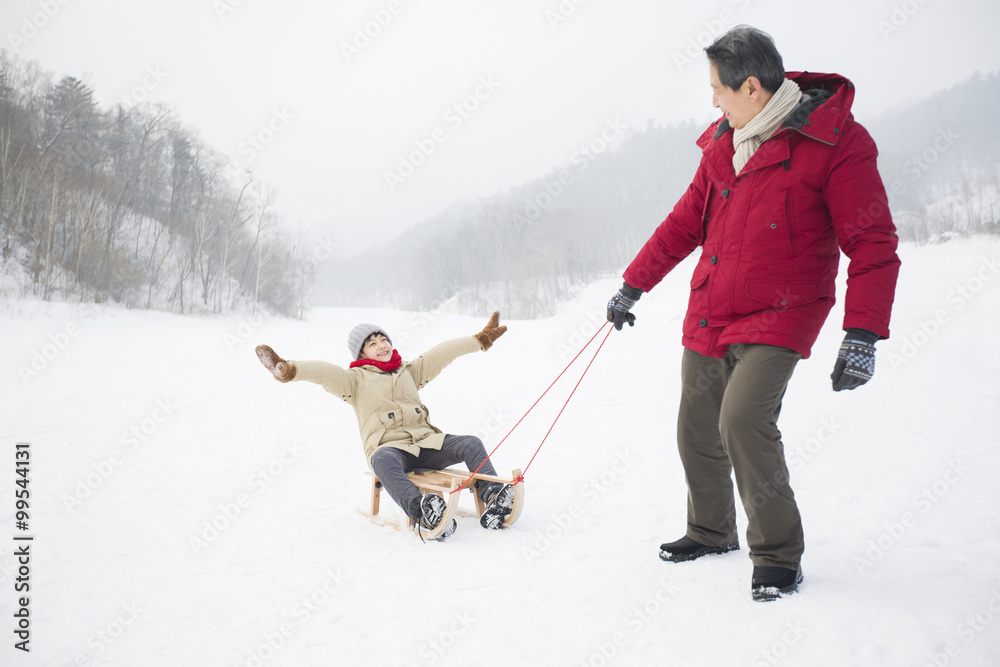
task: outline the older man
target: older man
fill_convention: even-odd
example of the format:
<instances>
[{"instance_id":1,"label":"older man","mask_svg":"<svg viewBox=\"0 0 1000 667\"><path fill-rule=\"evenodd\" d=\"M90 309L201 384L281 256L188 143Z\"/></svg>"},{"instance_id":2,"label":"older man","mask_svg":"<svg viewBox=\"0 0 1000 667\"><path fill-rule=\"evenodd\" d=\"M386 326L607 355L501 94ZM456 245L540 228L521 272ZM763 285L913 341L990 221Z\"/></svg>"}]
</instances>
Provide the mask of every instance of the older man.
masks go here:
<instances>
[{"instance_id":1,"label":"older man","mask_svg":"<svg viewBox=\"0 0 1000 667\"><path fill-rule=\"evenodd\" d=\"M684 258L701 246L701 255L692 277L688 311L683 324L682 396L678 422L678 446L689 489L686 536L661 546L660 557L675 563L739 549L731 473L749 520L747 539L754 568L751 586L754 599L771 600L796 590L802 579L801 558L805 546L800 516L791 487L777 423L784 392L798 361L807 357L835 300L835 284L840 250L849 258L843 341L832 376L834 390L853 389L873 377L875 341L886 338L899 265L897 239L877 167L875 143L850 112L855 90L852 83L840 75L784 71L782 59L770 36L754 28L739 25L707 47L713 105L724 113L697 141L704 154L691 185L624 272L624 284L608 305L608 317L618 330L636 320L630 308Z\"/></svg>"}]
</instances>

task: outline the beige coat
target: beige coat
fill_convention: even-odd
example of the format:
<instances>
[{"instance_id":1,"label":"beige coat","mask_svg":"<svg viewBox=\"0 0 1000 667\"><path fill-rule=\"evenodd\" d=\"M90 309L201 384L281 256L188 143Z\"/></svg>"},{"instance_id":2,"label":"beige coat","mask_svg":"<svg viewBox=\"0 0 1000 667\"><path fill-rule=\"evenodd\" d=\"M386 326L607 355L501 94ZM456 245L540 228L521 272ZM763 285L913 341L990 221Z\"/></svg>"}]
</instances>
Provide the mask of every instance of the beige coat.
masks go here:
<instances>
[{"instance_id":1,"label":"beige coat","mask_svg":"<svg viewBox=\"0 0 1000 667\"><path fill-rule=\"evenodd\" d=\"M370 365L347 369L323 361L295 361L296 373L293 381L308 381L321 385L325 390L352 405L356 413L366 459L369 463L375 450L383 446L391 446L418 456L420 448L441 449L445 434L429 422L427 408L421 401L418 391L435 377L456 358L483 349L475 337L470 336L446 341L432 348L414 361L404 361L396 371L389 373Z\"/></svg>"}]
</instances>

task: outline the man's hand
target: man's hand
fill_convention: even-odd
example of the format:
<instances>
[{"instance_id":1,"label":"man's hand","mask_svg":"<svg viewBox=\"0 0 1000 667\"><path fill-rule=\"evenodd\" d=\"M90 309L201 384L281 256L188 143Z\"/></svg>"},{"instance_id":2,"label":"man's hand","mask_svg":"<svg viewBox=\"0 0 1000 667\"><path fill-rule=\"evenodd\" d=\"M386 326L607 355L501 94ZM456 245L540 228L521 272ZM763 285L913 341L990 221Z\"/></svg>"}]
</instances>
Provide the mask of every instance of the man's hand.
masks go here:
<instances>
[{"instance_id":1,"label":"man's hand","mask_svg":"<svg viewBox=\"0 0 1000 667\"><path fill-rule=\"evenodd\" d=\"M643 292L639 289L631 287L627 283L623 283L623 285L607 304L607 320L613 323L615 328L621 331L626 321L630 326L634 326L636 316L628 311L635 305Z\"/></svg>"},{"instance_id":2,"label":"man's hand","mask_svg":"<svg viewBox=\"0 0 1000 667\"><path fill-rule=\"evenodd\" d=\"M873 377L875 362L875 350L874 343L879 339L878 335L865 329L847 329L847 333L839 351L834 370L831 376L834 391L851 390L868 382Z\"/></svg>"},{"instance_id":3,"label":"man's hand","mask_svg":"<svg viewBox=\"0 0 1000 667\"><path fill-rule=\"evenodd\" d=\"M483 351L487 351L497 339L507 331L507 326L499 326L499 312L495 311L482 331L474 335L480 344Z\"/></svg>"},{"instance_id":4,"label":"man's hand","mask_svg":"<svg viewBox=\"0 0 1000 667\"><path fill-rule=\"evenodd\" d=\"M284 383L293 380L296 374L296 368L294 363L286 361L276 354L273 349L266 345L260 345L255 348L256 354L261 363L267 368L277 380Z\"/></svg>"}]
</instances>

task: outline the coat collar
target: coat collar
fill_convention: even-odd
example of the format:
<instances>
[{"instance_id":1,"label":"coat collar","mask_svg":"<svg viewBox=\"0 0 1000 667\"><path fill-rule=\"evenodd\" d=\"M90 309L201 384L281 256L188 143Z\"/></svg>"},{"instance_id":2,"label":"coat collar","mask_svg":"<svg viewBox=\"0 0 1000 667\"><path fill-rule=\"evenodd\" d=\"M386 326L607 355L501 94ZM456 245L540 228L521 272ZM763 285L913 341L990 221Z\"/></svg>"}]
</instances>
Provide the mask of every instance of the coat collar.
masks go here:
<instances>
[{"instance_id":1,"label":"coat collar","mask_svg":"<svg viewBox=\"0 0 1000 667\"><path fill-rule=\"evenodd\" d=\"M854 96L854 87L850 81L840 75L802 72L787 72L785 76L796 82L804 92L804 99L775 136L763 143L741 174L789 160L791 151L789 136L794 132L831 146L838 143L843 128L851 118L850 111ZM732 161L734 152L731 127L724 116L715 121L703 134L697 142L713 171L724 180L732 179L733 175Z\"/></svg>"},{"instance_id":2,"label":"coat collar","mask_svg":"<svg viewBox=\"0 0 1000 667\"><path fill-rule=\"evenodd\" d=\"M786 77L796 82L804 94L804 100L784 125L782 129L795 130L806 136L834 146L839 140L841 131L850 118L854 95L854 86L848 79L836 74L829 74L802 72L786 72ZM719 141L731 128L728 119L722 117L715 122L697 143L704 151L712 140Z\"/></svg>"}]
</instances>

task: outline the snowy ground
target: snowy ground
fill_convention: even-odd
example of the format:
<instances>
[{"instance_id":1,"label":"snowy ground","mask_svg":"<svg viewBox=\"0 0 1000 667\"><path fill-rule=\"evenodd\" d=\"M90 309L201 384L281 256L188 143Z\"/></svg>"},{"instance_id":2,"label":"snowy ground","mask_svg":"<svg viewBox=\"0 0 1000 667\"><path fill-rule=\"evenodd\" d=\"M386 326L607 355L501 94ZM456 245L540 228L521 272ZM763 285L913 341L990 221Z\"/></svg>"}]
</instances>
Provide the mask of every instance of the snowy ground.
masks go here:
<instances>
[{"instance_id":1,"label":"snowy ground","mask_svg":"<svg viewBox=\"0 0 1000 667\"><path fill-rule=\"evenodd\" d=\"M460 665L987 665L1000 657L1000 459L997 333L1000 328L1000 238L981 238L925 247L905 246L891 340L880 343L875 380L854 393L833 394L828 378L841 337L839 309L834 311L809 360L800 364L786 397L781 424L807 540L801 594L765 606L749 599L750 561L744 551L680 565L660 562L656 547L683 534L685 490L673 435L679 391L680 327L691 263L683 265L637 307L637 327L613 334L526 477L526 510L510 531L488 533L466 517L450 542L422 544L416 536L372 524L363 515L369 486L352 409L314 385L279 385L258 365L252 347L264 341L289 358L321 358L346 365L345 335L360 320L386 326L404 357L413 357L442 339L477 332L487 318L353 309L315 311L308 321L201 318L14 300L0 316L3 343L0 502L0 614L5 618L2 665ZM477 433L493 446L599 326L604 303L619 282L610 278L592 286L551 320L517 322L489 353L460 358L422 392L436 423L450 433ZM16 442L30 442L30 655L16 650L11 618L17 608L14 509ZM582 369L582 359L495 456L500 471L525 465Z\"/></svg>"}]
</instances>

